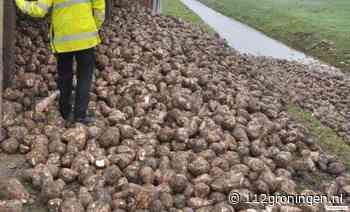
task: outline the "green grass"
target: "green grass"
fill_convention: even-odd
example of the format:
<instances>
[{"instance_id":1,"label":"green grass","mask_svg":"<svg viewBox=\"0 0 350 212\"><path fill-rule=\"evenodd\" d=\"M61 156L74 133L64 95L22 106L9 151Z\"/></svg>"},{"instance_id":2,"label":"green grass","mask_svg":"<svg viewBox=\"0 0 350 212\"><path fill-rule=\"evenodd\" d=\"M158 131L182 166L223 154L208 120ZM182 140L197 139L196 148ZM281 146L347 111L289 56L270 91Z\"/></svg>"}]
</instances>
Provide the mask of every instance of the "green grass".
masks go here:
<instances>
[{"instance_id":1,"label":"green grass","mask_svg":"<svg viewBox=\"0 0 350 212\"><path fill-rule=\"evenodd\" d=\"M319 58L324 61L345 69L350 67L350 11L349 13L350 4L350 0L198 0L203 3L227 16L232 17L257 29L264 32L269 35L288 44L293 47Z\"/></svg>"},{"instance_id":2,"label":"green grass","mask_svg":"<svg viewBox=\"0 0 350 212\"><path fill-rule=\"evenodd\" d=\"M350 147L342 138L337 135L335 131L330 128L325 126L316 118L309 112L305 111L299 107L294 105L289 105L288 110L289 114L297 121L307 127L309 131L325 152L337 156L337 158L343 161L348 171L350 170Z\"/></svg>"},{"instance_id":3,"label":"green grass","mask_svg":"<svg viewBox=\"0 0 350 212\"><path fill-rule=\"evenodd\" d=\"M191 23L198 26L203 29L203 30L212 34L214 34L215 31L208 25L197 15L191 10L184 5L180 0L163 0L162 3L162 13L165 15L176 17Z\"/></svg>"}]
</instances>

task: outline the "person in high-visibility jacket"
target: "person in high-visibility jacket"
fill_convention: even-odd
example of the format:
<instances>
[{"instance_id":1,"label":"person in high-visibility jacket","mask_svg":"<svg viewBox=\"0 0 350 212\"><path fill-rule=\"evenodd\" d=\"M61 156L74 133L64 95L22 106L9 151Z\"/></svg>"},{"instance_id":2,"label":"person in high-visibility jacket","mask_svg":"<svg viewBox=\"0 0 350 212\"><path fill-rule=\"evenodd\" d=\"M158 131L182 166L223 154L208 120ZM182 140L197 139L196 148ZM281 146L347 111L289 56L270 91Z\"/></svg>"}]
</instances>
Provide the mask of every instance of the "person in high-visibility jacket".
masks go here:
<instances>
[{"instance_id":1,"label":"person in high-visibility jacket","mask_svg":"<svg viewBox=\"0 0 350 212\"><path fill-rule=\"evenodd\" d=\"M58 79L58 86L60 91L59 110L63 118L67 120L73 116L71 99L73 87L73 58L75 58L77 65L77 79L76 94L74 108L74 121L86 124L93 121L93 117L87 114L88 107L93 74L95 67L95 52L94 47L101 42L98 32L104 22L105 16L105 0L39 0L35 1L15 0L18 7L22 12L33 17L44 17L47 13L51 12L50 40L50 45L52 50L55 54L57 59Z\"/></svg>"}]
</instances>

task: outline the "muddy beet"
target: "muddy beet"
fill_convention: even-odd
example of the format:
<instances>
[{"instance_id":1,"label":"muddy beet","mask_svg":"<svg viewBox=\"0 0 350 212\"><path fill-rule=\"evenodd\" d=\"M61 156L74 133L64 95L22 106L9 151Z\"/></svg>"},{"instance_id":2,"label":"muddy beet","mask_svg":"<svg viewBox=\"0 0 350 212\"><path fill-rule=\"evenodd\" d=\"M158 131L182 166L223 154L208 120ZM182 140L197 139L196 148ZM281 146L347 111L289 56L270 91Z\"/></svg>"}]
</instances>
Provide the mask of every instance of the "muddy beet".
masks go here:
<instances>
[{"instance_id":1,"label":"muddy beet","mask_svg":"<svg viewBox=\"0 0 350 212\"><path fill-rule=\"evenodd\" d=\"M19 200L25 203L27 202L29 198L29 194L24 187L21 182L14 178L9 178L11 179L1 179L0 182L0 199L11 200Z\"/></svg>"},{"instance_id":2,"label":"muddy beet","mask_svg":"<svg viewBox=\"0 0 350 212\"><path fill-rule=\"evenodd\" d=\"M18 153L25 154L28 163L22 172L23 179L32 185L51 211L72 212L181 211L188 212L259 211L250 205L231 205L226 197L232 191L243 194L284 192L294 194L298 191L299 178L316 174L325 174L333 178L319 186L322 192L333 195L343 195L347 202L350 198L350 177L343 162L333 156L327 154L301 125L288 117L287 108L289 100L313 111L315 115L345 138L350 135L349 118L349 81L345 78L330 78L330 74L321 75L308 71L302 66L292 63L240 55L232 49L225 46L222 40L206 33L190 24L172 17L155 16L133 1L115 1L112 20L101 31L102 43L96 49L97 63L90 107L98 120L89 126L66 124L59 114L56 101L41 113L33 111L36 102L56 90L56 60L48 48L47 29L48 21L36 22L30 19L18 19L16 40L16 73L14 86L4 91L2 126L0 140L1 150L9 154ZM0 182L0 211L11 212L22 211L22 200L28 200L28 194L17 180ZM272 211L317 211L317 209L286 205L281 207L276 206Z\"/></svg>"},{"instance_id":3,"label":"muddy beet","mask_svg":"<svg viewBox=\"0 0 350 212\"><path fill-rule=\"evenodd\" d=\"M3 212L22 212L23 210L23 206L21 201L17 200L1 200L0 203L0 211Z\"/></svg>"}]
</instances>

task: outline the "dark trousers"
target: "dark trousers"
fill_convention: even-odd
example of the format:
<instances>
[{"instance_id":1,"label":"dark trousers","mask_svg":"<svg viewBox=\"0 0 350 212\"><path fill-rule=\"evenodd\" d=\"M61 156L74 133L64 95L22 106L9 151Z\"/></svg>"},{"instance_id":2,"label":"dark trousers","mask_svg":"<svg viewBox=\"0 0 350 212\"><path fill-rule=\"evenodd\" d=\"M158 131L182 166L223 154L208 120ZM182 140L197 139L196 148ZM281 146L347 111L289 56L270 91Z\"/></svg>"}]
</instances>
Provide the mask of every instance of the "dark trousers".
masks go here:
<instances>
[{"instance_id":1,"label":"dark trousers","mask_svg":"<svg viewBox=\"0 0 350 212\"><path fill-rule=\"evenodd\" d=\"M59 104L61 115L67 119L72 110L72 101L73 79L73 59L75 58L77 65L77 84L75 89L75 93L74 118L86 118L87 112L90 96L90 92L92 81L93 74L95 67L95 55L94 48L79 51L64 53L59 53L56 55L58 64L58 87L60 91L60 95Z\"/></svg>"}]
</instances>

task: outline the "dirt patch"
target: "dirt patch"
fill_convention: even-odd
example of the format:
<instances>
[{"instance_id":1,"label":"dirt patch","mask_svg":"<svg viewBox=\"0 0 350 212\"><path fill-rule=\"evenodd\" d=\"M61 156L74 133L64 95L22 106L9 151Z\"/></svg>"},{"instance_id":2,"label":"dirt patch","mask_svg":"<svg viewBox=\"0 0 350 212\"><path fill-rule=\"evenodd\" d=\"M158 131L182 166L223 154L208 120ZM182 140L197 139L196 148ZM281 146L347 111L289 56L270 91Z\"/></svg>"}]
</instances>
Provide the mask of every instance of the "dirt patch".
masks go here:
<instances>
[{"instance_id":1,"label":"dirt patch","mask_svg":"<svg viewBox=\"0 0 350 212\"><path fill-rule=\"evenodd\" d=\"M21 181L21 171L28 166L26 162L25 155L19 154L7 155L9 154L0 153L0 179L3 179L13 177L17 178ZM31 185L27 184L28 183L23 183L23 184L28 192L30 193L32 201L24 206L24 212L47 212L48 210L42 203L39 198L38 191L32 189Z\"/></svg>"},{"instance_id":2,"label":"dirt patch","mask_svg":"<svg viewBox=\"0 0 350 212\"><path fill-rule=\"evenodd\" d=\"M336 52L336 48L335 43L329 40L323 39L316 34L312 32L296 32L290 34L290 38L289 40L293 45L293 46L301 50L315 54L319 56L328 56L332 55L335 56Z\"/></svg>"},{"instance_id":3,"label":"dirt patch","mask_svg":"<svg viewBox=\"0 0 350 212\"><path fill-rule=\"evenodd\" d=\"M14 67L14 53L15 37L16 19L16 15L14 3L13 1L5 1L4 4L4 21L5 19L4 24L3 45L4 53L3 51L4 79L4 85L5 87L9 86L12 79Z\"/></svg>"},{"instance_id":4,"label":"dirt patch","mask_svg":"<svg viewBox=\"0 0 350 212\"><path fill-rule=\"evenodd\" d=\"M300 192L301 192L307 189L310 190L312 190L318 192L321 190L322 186L323 185L327 182L332 182L334 176L332 176L326 173L322 172L308 173L305 172L301 173L297 173L294 179L297 183L297 185L296 190Z\"/></svg>"},{"instance_id":5,"label":"dirt patch","mask_svg":"<svg viewBox=\"0 0 350 212\"><path fill-rule=\"evenodd\" d=\"M0 162L1 160L0 167L0 179L2 179L12 177L18 177L20 173L20 171L25 163L25 156L20 154L10 155L2 153L0 155Z\"/></svg>"}]
</instances>

